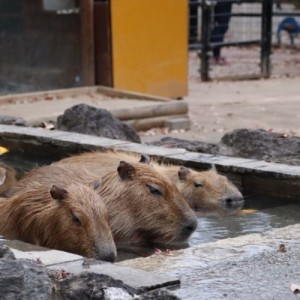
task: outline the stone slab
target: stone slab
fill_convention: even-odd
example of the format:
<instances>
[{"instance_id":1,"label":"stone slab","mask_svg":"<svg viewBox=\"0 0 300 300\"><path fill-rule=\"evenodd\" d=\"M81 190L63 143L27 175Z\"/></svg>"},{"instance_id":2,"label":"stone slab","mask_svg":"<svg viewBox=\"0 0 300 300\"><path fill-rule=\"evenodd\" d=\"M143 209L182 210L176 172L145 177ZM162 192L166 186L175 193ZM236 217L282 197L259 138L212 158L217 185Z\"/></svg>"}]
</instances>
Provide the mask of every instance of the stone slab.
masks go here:
<instances>
[{"instance_id":1,"label":"stone slab","mask_svg":"<svg viewBox=\"0 0 300 300\"><path fill-rule=\"evenodd\" d=\"M182 129L185 130L189 130L191 127L191 122L188 117L186 118L178 118L170 119L165 122L165 126L171 130L178 130Z\"/></svg>"},{"instance_id":2,"label":"stone slab","mask_svg":"<svg viewBox=\"0 0 300 300\"><path fill-rule=\"evenodd\" d=\"M180 283L178 276L174 276L166 274L153 274L150 272L125 266L121 266L114 264L94 261L90 265L87 259L85 262L79 261L68 262L59 264L52 265L47 268L57 270L63 270L72 273L77 274L84 271L93 272L98 274L102 274L110 276L115 279L123 281L126 284L138 290L139 293L163 287L178 287Z\"/></svg>"},{"instance_id":3,"label":"stone slab","mask_svg":"<svg viewBox=\"0 0 300 300\"><path fill-rule=\"evenodd\" d=\"M140 293L157 289L163 287L177 287L181 284L178 276L152 274L151 272L146 271L133 268L96 260L84 258L82 256L66 252L44 248L19 241L10 241L1 239L1 244L7 245L11 250L17 259L27 259L35 261L52 270L64 271L75 274L78 274L82 272L90 272L107 275L117 280L121 280L126 284L136 289Z\"/></svg>"},{"instance_id":4,"label":"stone slab","mask_svg":"<svg viewBox=\"0 0 300 300\"><path fill-rule=\"evenodd\" d=\"M175 251L168 255L156 255L141 259L142 258L119 262L118 265L127 266L153 272L159 274L175 275L181 277L181 288L175 291L176 295L182 299L202 300L209 299L241 299L245 300L260 299L297 299L290 289L292 283L299 284L300 266L300 224L282 228L259 234L253 234L196 246L183 250Z\"/></svg>"}]
</instances>

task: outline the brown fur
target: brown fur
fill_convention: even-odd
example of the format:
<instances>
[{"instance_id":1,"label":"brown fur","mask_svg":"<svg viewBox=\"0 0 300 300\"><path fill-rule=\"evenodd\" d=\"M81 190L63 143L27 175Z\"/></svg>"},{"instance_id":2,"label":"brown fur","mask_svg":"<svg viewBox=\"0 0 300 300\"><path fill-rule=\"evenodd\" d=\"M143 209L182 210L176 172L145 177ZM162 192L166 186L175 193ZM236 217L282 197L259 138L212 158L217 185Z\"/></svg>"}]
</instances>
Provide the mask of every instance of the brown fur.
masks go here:
<instances>
[{"instance_id":1,"label":"brown fur","mask_svg":"<svg viewBox=\"0 0 300 300\"><path fill-rule=\"evenodd\" d=\"M103 202L95 190L87 186L80 184L73 184L63 185L63 179L59 184L67 189L63 190L64 199L53 198L53 192L51 176L49 178L50 185L45 185L33 180L21 190L10 198L0 200L0 233L9 239L16 239L46 247L70 252L85 256L103 260L114 261L116 257L116 249L108 223L107 211Z\"/></svg>"},{"instance_id":2,"label":"brown fur","mask_svg":"<svg viewBox=\"0 0 300 300\"><path fill-rule=\"evenodd\" d=\"M191 208L202 214L214 214L221 215L235 212L241 208L243 203L243 196L239 191L226 177L219 174L215 169L199 172L184 167L174 166L157 166L157 169L169 177L175 182L181 193L188 202ZM183 171L183 176L181 171Z\"/></svg>"},{"instance_id":3,"label":"brown fur","mask_svg":"<svg viewBox=\"0 0 300 300\"><path fill-rule=\"evenodd\" d=\"M12 168L0 162L0 197L6 197L9 191L15 186L17 182L16 175L16 171Z\"/></svg>"},{"instance_id":4,"label":"brown fur","mask_svg":"<svg viewBox=\"0 0 300 300\"><path fill-rule=\"evenodd\" d=\"M162 243L166 244L170 243L185 242L190 235L195 229L197 224L197 220L194 213L183 199L176 187L166 178L155 171L153 167L139 163L128 163L119 161L117 167L114 161L110 166L110 170L106 174L102 176L102 183L99 192L101 197L105 203L108 211L110 226L114 236L115 241L117 245L148 243ZM55 181L59 182L66 179L66 169L70 175L67 179L76 182L80 182L88 184L100 175L91 174L84 167L73 164L60 164L62 165L51 164L53 165L37 169L24 176L18 183L18 191L35 181L45 184ZM157 189L161 195L156 193Z\"/></svg>"},{"instance_id":5,"label":"brown fur","mask_svg":"<svg viewBox=\"0 0 300 300\"><path fill-rule=\"evenodd\" d=\"M181 166L159 164L154 161L150 163L159 173L164 175L171 179L177 186L179 190L192 209L196 210L199 214L224 214L233 213L241 208L243 203L243 196L239 191L226 177L219 174L213 169L208 171L200 172L185 168L188 174L180 178L179 173ZM90 152L66 158L58 162L58 164L68 164L72 163L83 166L95 174L100 176L110 170L112 165L115 168L120 160L124 160L132 162L136 162L140 160L140 155L122 152L115 152ZM233 200L230 204L228 200Z\"/></svg>"}]
</instances>

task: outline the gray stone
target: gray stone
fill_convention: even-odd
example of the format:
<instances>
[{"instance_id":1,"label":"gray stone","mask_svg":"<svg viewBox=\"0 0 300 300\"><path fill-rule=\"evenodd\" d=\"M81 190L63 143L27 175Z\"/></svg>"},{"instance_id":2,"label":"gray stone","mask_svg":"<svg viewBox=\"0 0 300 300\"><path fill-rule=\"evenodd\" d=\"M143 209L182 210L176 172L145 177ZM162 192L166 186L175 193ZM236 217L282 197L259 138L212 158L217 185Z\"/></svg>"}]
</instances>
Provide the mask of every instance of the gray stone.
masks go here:
<instances>
[{"instance_id":1,"label":"gray stone","mask_svg":"<svg viewBox=\"0 0 300 300\"><path fill-rule=\"evenodd\" d=\"M263 160L270 162L283 163L293 165L300 165L300 137L296 137L286 136L278 133L270 132L264 130L244 129L237 129L232 132L226 133L218 144L212 144L199 141L190 141L168 137L164 138L159 141L151 143L152 145L156 145L175 148L180 147L192 152L202 152L217 155L233 156L243 158L247 158Z\"/></svg>"},{"instance_id":2,"label":"gray stone","mask_svg":"<svg viewBox=\"0 0 300 300\"><path fill-rule=\"evenodd\" d=\"M217 145L211 143L207 143L199 141L191 141L175 138L169 137L165 137L158 141L150 143L148 144L159 146L163 146L169 148L182 148L192 152L197 152L213 154L218 154L218 149Z\"/></svg>"},{"instance_id":3,"label":"gray stone","mask_svg":"<svg viewBox=\"0 0 300 300\"><path fill-rule=\"evenodd\" d=\"M178 130L182 129L185 130L189 130L191 126L191 123L188 117L184 118L178 118L170 119L165 122L165 126L171 130Z\"/></svg>"},{"instance_id":4,"label":"gray stone","mask_svg":"<svg viewBox=\"0 0 300 300\"><path fill-rule=\"evenodd\" d=\"M66 273L65 278L58 282L58 289L57 294L61 295L65 299L79 299L83 300L88 299L114 299L105 297L107 294L107 290L105 293L105 289L112 287L117 288L123 291L127 294L131 296L135 295L135 290L121 281L120 280L116 280L109 276L95 273L87 272L83 272L77 275L69 275ZM57 274L53 273L52 276L54 279L57 278ZM119 294L124 295L124 293L119 292Z\"/></svg>"},{"instance_id":5,"label":"gray stone","mask_svg":"<svg viewBox=\"0 0 300 300\"><path fill-rule=\"evenodd\" d=\"M27 260L17 260L13 258L13 254L8 252L7 248L2 248L1 252L6 254L0 259L0 283L1 299L18 299L22 300L41 299L50 299L52 294L52 290L53 286L50 279L47 274L46 270L42 266L35 262Z\"/></svg>"},{"instance_id":6,"label":"gray stone","mask_svg":"<svg viewBox=\"0 0 300 300\"><path fill-rule=\"evenodd\" d=\"M137 299L142 300L155 300L159 299L164 300L177 300L181 299L179 298L169 291L165 289L161 289L153 291L144 294L138 297Z\"/></svg>"},{"instance_id":7,"label":"gray stone","mask_svg":"<svg viewBox=\"0 0 300 300\"><path fill-rule=\"evenodd\" d=\"M23 118L13 116L5 115L0 115L0 124L10 125L21 126L27 127L30 126Z\"/></svg>"},{"instance_id":8,"label":"gray stone","mask_svg":"<svg viewBox=\"0 0 300 300\"><path fill-rule=\"evenodd\" d=\"M263 130L243 129L238 129L224 135L221 140L221 143L227 147L227 153L223 153L226 155L230 154L232 156L260 159L268 161L284 163L295 165L300 165L300 137L295 137L285 136L281 134Z\"/></svg>"},{"instance_id":9,"label":"gray stone","mask_svg":"<svg viewBox=\"0 0 300 300\"><path fill-rule=\"evenodd\" d=\"M59 116L57 119L57 129L65 131L69 131L104 137L121 140L129 141L137 143L141 142L139 137L137 133L130 127L126 124L115 118L114 118L110 112L104 109L100 109L84 104L80 104L72 107L66 110L63 115Z\"/></svg>"},{"instance_id":10,"label":"gray stone","mask_svg":"<svg viewBox=\"0 0 300 300\"><path fill-rule=\"evenodd\" d=\"M130 267L122 266L114 264L91 260L85 260L85 262L79 261L75 261L55 264L55 265L48 266L49 269L54 270L64 270L70 273L77 274L86 271L98 274L106 275L121 281L125 284L135 289L137 293L141 293L162 287L172 287L177 286L181 283L177 276L159 275L148 272Z\"/></svg>"}]
</instances>

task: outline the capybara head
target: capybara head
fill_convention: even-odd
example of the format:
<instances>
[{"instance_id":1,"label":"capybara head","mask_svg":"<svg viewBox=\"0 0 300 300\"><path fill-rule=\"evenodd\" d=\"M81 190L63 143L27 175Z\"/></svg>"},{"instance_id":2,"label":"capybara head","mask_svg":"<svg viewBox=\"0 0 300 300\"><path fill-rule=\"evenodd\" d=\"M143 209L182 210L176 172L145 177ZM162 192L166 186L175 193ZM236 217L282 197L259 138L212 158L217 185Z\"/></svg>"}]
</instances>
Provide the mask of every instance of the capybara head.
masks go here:
<instances>
[{"instance_id":1,"label":"capybara head","mask_svg":"<svg viewBox=\"0 0 300 300\"><path fill-rule=\"evenodd\" d=\"M71 184L65 188L53 185L50 189L43 185L36 184L36 188L32 188L32 183L30 188L21 191L14 196L10 200L15 200L14 211L10 214L15 216L19 238L25 241L41 245L46 247L74 253L88 257L108 261L115 261L116 257L116 250L111 231L108 222L108 217L105 205L98 194L93 188L80 184ZM98 183L96 183L94 188L98 189Z\"/></svg>"},{"instance_id":2,"label":"capybara head","mask_svg":"<svg viewBox=\"0 0 300 300\"><path fill-rule=\"evenodd\" d=\"M100 192L104 199L110 199L105 201L109 214L111 228L117 245L129 243L134 244L151 244L155 243L164 244L172 244L185 242L196 228L197 224L197 219L195 214L190 208L179 192L176 186L166 177L158 173L152 166L142 163L132 163L121 161L117 168L117 172L111 172L103 177L103 186Z\"/></svg>"},{"instance_id":3,"label":"capybara head","mask_svg":"<svg viewBox=\"0 0 300 300\"><path fill-rule=\"evenodd\" d=\"M16 177L16 173L14 169L2 163L0 163L0 196L2 197L6 197L9 191L15 186L17 182Z\"/></svg>"},{"instance_id":4,"label":"capybara head","mask_svg":"<svg viewBox=\"0 0 300 300\"><path fill-rule=\"evenodd\" d=\"M180 184L180 191L193 209L203 213L207 213L230 214L240 209L243 205L243 196L239 191L226 177L219 174L217 172L214 168L208 171L198 172L184 167L180 167L178 173Z\"/></svg>"}]
</instances>

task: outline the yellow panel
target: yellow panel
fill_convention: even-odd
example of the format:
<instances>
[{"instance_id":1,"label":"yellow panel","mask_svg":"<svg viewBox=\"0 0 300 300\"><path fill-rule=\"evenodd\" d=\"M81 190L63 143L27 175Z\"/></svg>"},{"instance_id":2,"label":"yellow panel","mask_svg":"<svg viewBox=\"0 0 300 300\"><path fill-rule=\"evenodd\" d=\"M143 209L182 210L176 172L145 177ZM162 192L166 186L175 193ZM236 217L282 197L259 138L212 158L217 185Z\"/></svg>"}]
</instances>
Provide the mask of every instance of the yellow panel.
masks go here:
<instances>
[{"instance_id":1,"label":"yellow panel","mask_svg":"<svg viewBox=\"0 0 300 300\"><path fill-rule=\"evenodd\" d=\"M188 0L111 0L112 36L113 78L114 87L134 91L173 98L182 97L187 94L187 67L188 47L187 43L188 39Z\"/></svg>"}]
</instances>

